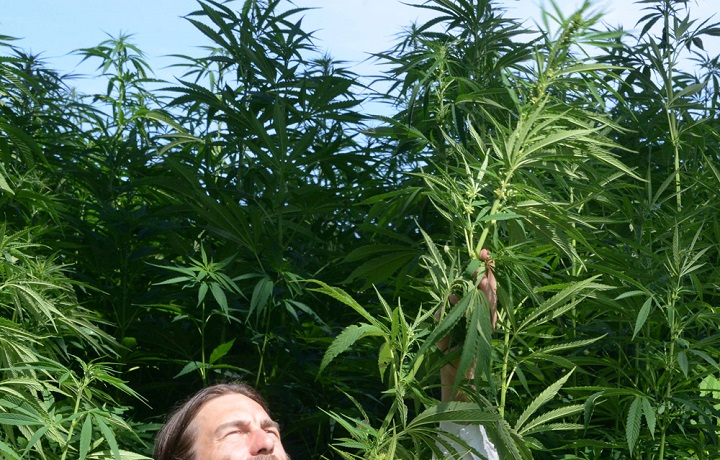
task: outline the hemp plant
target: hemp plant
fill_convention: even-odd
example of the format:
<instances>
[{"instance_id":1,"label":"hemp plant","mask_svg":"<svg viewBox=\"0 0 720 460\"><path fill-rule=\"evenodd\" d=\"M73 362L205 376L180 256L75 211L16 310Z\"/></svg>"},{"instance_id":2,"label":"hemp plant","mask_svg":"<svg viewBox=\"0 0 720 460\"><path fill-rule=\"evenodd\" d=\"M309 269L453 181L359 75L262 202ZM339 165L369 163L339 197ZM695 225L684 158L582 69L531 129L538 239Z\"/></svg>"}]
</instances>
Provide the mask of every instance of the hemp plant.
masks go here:
<instances>
[{"instance_id":1,"label":"hemp plant","mask_svg":"<svg viewBox=\"0 0 720 460\"><path fill-rule=\"evenodd\" d=\"M161 305L162 308L175 313L174 321L189 320L194 326L200 338L200 358L188 360L182 369L176 374L176 378L191 372L198 371L204 386L208 384L208 371L222 368L218 361L228 354L234 343L235 339L224 341L221 336L221 343L215 346L208 356L207 350L208 342L207 332L208 326L213 317L217 316L227 321L233 321L228 300L228 294L240 295L240 290L233 279L223 273L223 269L232 261L231 257L217 263L211 259L201 244L200 249L200 259L189 258L191 263L186 266L162 266L162 268L181 274L156 284L165 285L181 284L183 289L197 290L197 303L194 308L185 308L172 304ZM216 308L211 307L213 302Z\"/></svg>"}]
</instances>

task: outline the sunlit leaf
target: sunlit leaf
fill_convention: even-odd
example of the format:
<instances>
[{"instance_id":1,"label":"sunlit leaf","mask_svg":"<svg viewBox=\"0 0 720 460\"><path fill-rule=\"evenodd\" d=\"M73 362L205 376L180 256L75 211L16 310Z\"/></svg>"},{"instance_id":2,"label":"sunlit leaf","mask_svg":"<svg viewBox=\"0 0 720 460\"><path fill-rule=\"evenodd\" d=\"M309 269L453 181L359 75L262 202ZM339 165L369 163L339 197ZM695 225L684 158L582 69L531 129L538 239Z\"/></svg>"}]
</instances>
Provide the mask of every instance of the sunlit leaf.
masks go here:
<instances>
[{"instance_id":1,"label":"sunlit leaf","mask_svg":"<svg viewBox=\"0 0 720 460\"><path fill-rule=\"evenodd\" d=\"M213 349L209 358L209 361L212 365L218 361L228 354L234 344L236 339L233 339L229 341L219 345Z\"/></svg>"}]
</instances>

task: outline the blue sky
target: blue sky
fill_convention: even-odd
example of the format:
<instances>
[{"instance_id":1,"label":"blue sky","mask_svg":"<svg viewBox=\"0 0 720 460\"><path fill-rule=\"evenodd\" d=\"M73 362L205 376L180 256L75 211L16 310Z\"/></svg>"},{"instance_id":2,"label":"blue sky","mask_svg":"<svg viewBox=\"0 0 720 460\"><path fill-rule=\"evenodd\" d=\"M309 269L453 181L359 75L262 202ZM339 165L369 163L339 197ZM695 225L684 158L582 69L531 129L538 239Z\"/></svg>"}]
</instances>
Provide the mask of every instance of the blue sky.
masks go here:
<instances>
[{"instance_id":1,"label":"blue sky","mask_svg":"<svg viewBox=\"0 0 720 460\"><path fill-rule=\"evenodd\" d=\"M198 46L206 43L204 37L181 17L196 8L195 0L0 0L0 34L22 38L17 43L18 47L41 54L54 67L62 72L93 73L94 66L77 67L79 58L68 53L75 49L93 46L108 38L108 34L116 36L121 32L134 34L133 42L145 52L158 77L168 79L172 77L172 70L165 68L178 60L166 56L172 54L199 55ZM327 50L333 57L355 63L365 60L367 53L385 50L392 43L394 35L415 20L429 17L421 10L409 7L398 0L296 0L295 5L316 8L306 13L304 23L307 30L316 30L319 48ZM630 0L605 0L596 2L598 7L607 11L606 21L612 25L622 24L630 30L640 16L639 7ZM538 16L542 0L504 0L499 3L506 7L511 16L529 20ZM720 0L692 0L694 17L720 16ZM556 0L563 9L570 11L579 4L580 0ZM366 73L368 63L355 71ZM81 81L75 84L84 89L89 85Z\"/></svg>"}]
</instances>

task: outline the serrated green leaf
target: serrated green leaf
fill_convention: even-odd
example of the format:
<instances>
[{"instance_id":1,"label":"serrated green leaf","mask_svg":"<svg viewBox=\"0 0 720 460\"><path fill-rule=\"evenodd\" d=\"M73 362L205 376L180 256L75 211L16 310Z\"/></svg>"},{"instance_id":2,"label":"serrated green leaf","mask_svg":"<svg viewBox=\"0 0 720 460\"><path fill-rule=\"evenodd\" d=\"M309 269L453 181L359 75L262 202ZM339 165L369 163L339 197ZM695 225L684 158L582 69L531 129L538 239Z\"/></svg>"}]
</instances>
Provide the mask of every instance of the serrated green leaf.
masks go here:
<instances>
[{"instance_id":1,"label":"serrated green leaf","mask_svg":"<svg viewBox=\"0 0 720 460\"><path fill-rule=\"evenodd\" d=\"M570 376L574 371L574 369L552 384L537 396L525 410L518 419L514 427L515 431L519 433L528 419L542 406L554 398Z\"/></svg>"},{"instance_id":2,"label":"serrated green leaf","mask_svg":"<svg viewBox=\"0 0 720 460\"><path fill-rule=\"evenodd\" d=\"M258 281L255 286L252 294L250 308L248 314L248 319L255 313L259 315L268 302L272 294L274 287L272 280L267 277L264 277Z\"/></svg>"},{"instance_id":3,"label":"serrated green leaf","mask_svg":"<svg viewBox=\"0 0 720 460\"><path fill-rule=\"evenodd\" d=\"M646 291L638 290L630 290L632 291L627 291L617 296L614 300L618 300L639 295L646 295L647 293Z\"/></svg>"},{"instance_id":4,"label":"serrated green leaf","mask_svg":"<svg viewBox=\"0 0 720 460\"><path fill-rule=\"evenodd\" d=\"M10 195L14 195L15 193L14 191L5 177L7 173L6 174L5 168L0 165L0 190L2 190L10 194Z\"/></svg>"},{"instance_id":5,"label":"serrated green leaf","mask_svg":"<svg viewBox=\"0 0 720 460\"><path fill-rule=\"evenodd\" d=\"M199 288L198 287L197 305L199 306L204 302L208 289L208 283L204 282L201 282Z\"/></svg>"},{"instance_id":6,"label":"serrated green leaf","mask_svg":"<svg viewBox=\"0 0 720 460\"><path fill-rule=\"evenodd\" d=\"M23 457L27 457L28 453L38 444L40 444L38 450L42 450L41 442L45 436L49 428L48 426L42 426L34 432L32 437L28 440L27 445L23 453Z\"/></svg>"},{"instance_id":7,"label":"serrated green leaf","mask_svg":"<svg viewBox=\"0 0 720 460\"><path fill-rule=\"evenodd\" d=\"M104 421L102 416L98 414L94 414L93 416L95 423L98 427L103 435L105 439L105 441L108 445L115 459L120 459L120 455L119 448L117 441L113 432Z\"/></svg>"},{"instance_id":8,"label":"serrated green leaf","mask_svg":"<svg viewBox=\"0 0 720 460\"><path fill-rule=\"evenodd\" d=\"M362 316L366 320L374 326L380 329L383 329L381 323L377 320L364 308L342 289L336 287L332 287L321 281L317 280L309 280L308 282L322 286L319 288L311 288L310 291L319 292L329 296L337 300L350 307Z\"/></svg>"},{"instance_id":9,"label":"serrated green leaf","mask_svg":"<svg viewBox=\"0 0 720 460\"><path fill-rule=\"evenodd\" d=\"M446 337L454 327L463 317L471 304L471 299L468 295L468 297L461 298L457 305L453 306L440 322L436 326L431 334L427 338L421 347L417 355L418 358L425 353L432 346L442 338Z\"/></svg>"},{"instance_id":10,"label":"serrated green leaf","mask_svg":"<svg viewBox=\"0 0 720 460\"><path fill-rule=\"evenodd\" d=\"M185 283L189 283L194 281L194 276L190 277L191 276L179 276L181 277L176 277L166 280L159 282L153 284L158 285L165 285L172 284Z\"/></svg>"},{"instance_id":11,"label":"serrated green leaf","mask_svg":"<svg viewBox=\"0 0 720 460\"><path fill-rule=\"evenodd\" d=\"M434 425L442 421L446 421L460 423L484 424L494 422L501 420L499 414L480 408L477 404L462 402L449 402L430 407L416 416L408 425L407 429L410 430L425 425Z\"/></svg>"},{"instance_id":12,"label":"serrated green leaf","mask_svg":"<svg viewBox=\"0 0 720 460\"><path fill-rule=\"evenodd\" d=\"M86 416L82 427L79 446L79 460L85 460L89 451L92 439L92 416Z\"/></svg>"},{"instance_id":13,"label":"serrated green leaf","mask_svg":"<svg viewBox=\"0 0 720 460\"><path fill-rule=\"evenodd\" d=\"M542 322L544 321L539 318L549 315L548 319L557 317L563 314L570 309L575 307L589 291L605 287L594 282L599 276L595 276L588 279L570 284L565 288L537 307L526 317L519 327L520 330L524 330L538 324L538 318Z\"/></svg>"},{"instance_id":14,"label":"serrated green leaf","mask_svg":"<svg viewBox=\"0 0 720 460\"><path fill-rule=\"evenodd\" d=\"M320 316L306 304L292 299L285 300L288 305L298 309L309 316L318 324L324 327L327 326Z\"/></svg>"},{"instance_id":15,"label":"serrated green leaf","mask_svg":"<svg viewBox=\"0 0 720 460\"><path fill-rule=\"evenodd\" d=\"M647 397L642 397L642 410L649 430L653 439L656 426L656 416L655 411Z\"/></svg>"},{"instance_id":16,"label":"serrated green leaf","mask_svg":"<svg viewBox=\"0 0 720 460\"><path fill-rule=\"evenodd\" d=\"M351 325L344 329L333 341L326 351L319 368L318 373L321 373L333 359L353 345L359 339L370 336L383 336L383 331L375 326L367 324L362 324L358 325Z\"/></svg>"},{"instance_id":17,"label":"serrated green leaf","mask_svg":"<svg viewBox=\"0 0 720 460\"><path fill-rule=\"evenodd\" d=\"M0 425L27 426L35 426L42 425L43 422L31 417L25 415L8 413L0 413Z\"/></svg>"},{"instance_id":18,"label":"serrated green leaf","mask_svg":"<svg viewBox=\"0 0 720 460\"><path fill-rule=\"evenodd\" d=\"M210 285L210 289L214 299L224 313L228 314L228 305L226 296L224 291L218 283L212 282Z\"/></svg>"},{"instance_id":19,"label":"serrated green leaf","mask_svg":"<svg viewBox=\"0 0 720 460\"><path fill-rule=\"evenodd\" d=\"M489 221L501 221L508 220L521 219L525 216L510 212L504 212L502 213L489 214L478 218L474 221L477 223Z\"/></svg>"},{"instance_id":20,"label":"serrated green leaf","mask_svg":"<svg viewBox=\"0 0 720 460\"><path fill-rule=\"evenodd\" d=\"M173 378L177 378L181 376L200 369L204 364L200 362L194 361L189 361L183 368L180 372L176 374Z\"/></svg>"},{"instance_id":21,"label":"serrated green leaf","mask_svg":"<svg viewBox=\"0 0 720 460\"><path fill-rule=\"evenodd\" d=\"M590 421L596 405L596 400L604 394L602 392L598 392L593 394L587 398L584 404L584 429L586 429L590 426Z\"/></svg>"},{"instance_id":22,"label":"serrated green leaf","mask_svg":"<svg viewBox=\"0 0 720 460\"><path fill-rule=\"evenodd\" d=\"M713 367L717 370L720 371L720 367L715 359L714 360L711 356L704 352L699 350L694 349L690 349L689 352L696 355L697 356L704 360Z\"/></svg>"},{"instance_id":23,"label":"serrated green leaf","mask_svg":"<svg viewBox=\"0 0 720 460\"><path fill-rule=\"evenodd\" d=\"M642 396L636 396L630 406L628 413L626 424L626 438L631 455L633 452L636 444L639 437L641 425L642 413Z\"/></svg>"},{"instance_id":24,"label":"serrated green leaf","mask_svg":"<svg viewBox=\"0 0 720 460\"><path fill-rule=\"evenodd\" d=\"M0 452L8 456L6 460L19 460L21 459L20 455L16 452L7 444L0 440Z\"/></svg>"},{"instance_id":25,"label":"serrated green leaf","mask_svg":"<svg viewBox=\"0 0 720 460\"><path fill-rule=\"evenodd\" d=\"M689 370L689 367L687 355L685 351L681 351L677 353L677 357L676 358L681 370L686 378L687 378Z\"/></svg>"},{"instance_id":26,"label":"serrated green leaf","mask_svg":"<svg viewBox=\"0 0 720 460\"><path fill-rule=\"evenodd\" d=\"M409 251L406 249L403 251L387 253L383 255L378 255L356 267L345 281L348 282L357 279L365 279L367 286L387 281L393 274L412 261L418 254L414 251Z\"/></svg>"},{"instance_id":27,"label":"serrated green leaf","mask_svg":"<svg viewBox=\"0 0 720 460\"><path fill-rule=\"evenodd\" d=\"M706 85L706 81L701 83L691 84L674 94L674 99L670 102L672 103L678 99L695 94L701 91Z\"/></svg>"},{"instance_id":28,"label":"serrated green leaf","mask_svg":"<svg viewBox=\"0 0 720 460\"><path fill-rule=\"evenodd\" d=\"M552 428L547 425L546 424L559 418L565 417L582 412L586 408L582 403L577 405L572 405L563 407L549 411L527 422L518 433L524 435L551 430ZM582 429L583 425L577 425Z\"/></svg>"},{"instance_id":29,"label":"serrated green leaf","mask_svg":"<svg viewBox=\"0 0 720 460\"><path fill-rule=\"evenodd\" d=\"M652 308L653 300L650 296L644 303L638 314L635 324L633 336L633 341L638 333L642 328L647 320Z\"/></svg>"},{"instance_id":30,"label":"serrated green leaf","mask_svg":"<svg viewBox=\"0 0 720 460\"><path fill-rule=\"evenodd\" d=\"M607 336L605 335L604 335L590 339L578 340L551 345L543 348L532 354L528 357L534 356L536 354L550 354L573 349L587 346L592 344L602 339Z\"/></svg>"},{"instance_id":31,"label":"serrated green leaf","mask_svg":"<svg viewBox=\"0 0 720 460\"><path fill-rule=\"evenodd\" d=\"M384 382L385 380L385 372L386 370L392 362L392 350L390 342L385 341L382 345L378 354L378 365L381 381Z\"/></svg>"}]
</instances>

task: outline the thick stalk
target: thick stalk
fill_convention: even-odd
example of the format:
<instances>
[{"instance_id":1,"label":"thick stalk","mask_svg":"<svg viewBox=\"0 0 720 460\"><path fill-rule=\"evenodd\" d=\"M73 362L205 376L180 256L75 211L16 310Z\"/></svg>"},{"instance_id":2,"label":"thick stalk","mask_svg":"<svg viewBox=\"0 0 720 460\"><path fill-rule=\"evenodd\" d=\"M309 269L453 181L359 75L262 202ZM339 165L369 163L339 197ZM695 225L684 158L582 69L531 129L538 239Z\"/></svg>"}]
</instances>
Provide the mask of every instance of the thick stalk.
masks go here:
<instances>
[{"instance_id":1,"label":"thick stalk","mask_svg":"<svg viewBox=\"0 0 720 460\"><path fill-rule=\"evenodd\" d=\"M490 228L496 224L497 220L491 220L483 229L483 230L476 246L474 254L470 255L477 258L483 246L489 232ZM495 215L504 203L504 198L509 178L507 178L502 185L500 194L494 202L489 215Z\"/></svg>"},{"instance_id":2,"label":"thick stalk","mask_svg":"<svg viewBox=\"0 0 720 460\"><path fill-rule=\"evenodd\" d=\"M659 460L663 460L664 458L664 454L665 448L664 450L665 445L666 431L665 427L663 426L661 433L660 447L659 454Z\"/></svg>"},{"instance_id":3,"label":"thick stalk","mask_svg":"<svg viewBox=\"0 0 720 460\"><path fill-rule=\"evenodd\" d=\"M674 60L672 54L673 47L669 44L670 38L670 15L671 7L670 2L666 2L664 10L664 35L666 39L664 54L666 73L663 77L665 79L666 99L667 102L665 107L674 158L674 165L676 204L678 212L680 211L682 206L681 193L680 159L678 119L673 107L675 103L674 88L673 89Z\"/></svg>"},{"instance_id":4,"label":"thick stalk","mask_svg":"<svg viewBox=\"0 0 720 460\"><path fill-rule=\"evenodd\" d=\"M668 109L668 117L671 117L673 123L670 127L671 140L674 150L674 163L675 181L676 203L678 212L680 212L682 207L681 193L680 158L679 140L677 136L677 122L675 114Z\"/></svg>"},{"instance_id":5,"label":"thick stalk","mask_svg":"<svg viewBox=\"0 0 720 460\"><path fill-rule=\"evenodd\" d=\"M572 326L572 338L577 339L577 305L571 309L572 318L571 316ZM571 272L574 279L578 278L582 270L582 264L573 262ZM574 188L570 188L570 195L569 199L571 207L574 205ZM571 241L571 245L575 253L577 254L577 241L574 237ZM574 372L572 378L574 385L578 376ZM572 221L571 226L574 230L576 227L576 223ZM582 211L583 207L582 204L578 210L578 215ZM572 301L576 300L577 296L573 296Z\"/></svg>"},{"instance_id":6,"label":"thick stalk","mask_svg":"<svg viewBox=\"0 0 720 460\"><path fill-rule=\"evenodd\" d=\"M670 346L670 363L668 371L669 372L667 388L665 398L667 402L672 394L672 376L674 368L672 364L674 353L674 338L671 334L672 340ZM662 427L658 460L664 460L664 456L666 440L666 424L663 422Z\"/></svg>"},{"instance_id":7,"label":"thick stalk","mask_svg":"<svg viewBox=\"0 0 720 460\"><path fill-rule=\"evenodd\" d=\"M676 335L674 308L681 288L680 279L678 278L675 288L668 303L668 323L670 334L670 344L668 358L667 371L668 379L664 399L665 401L669 401L673 392L673 377L675 368L674 361L674 354ZM662 428L659 452L659 460L664 460L664 456L666 439L666 423L662 423Z\"/></svg>"}]
</instances>

